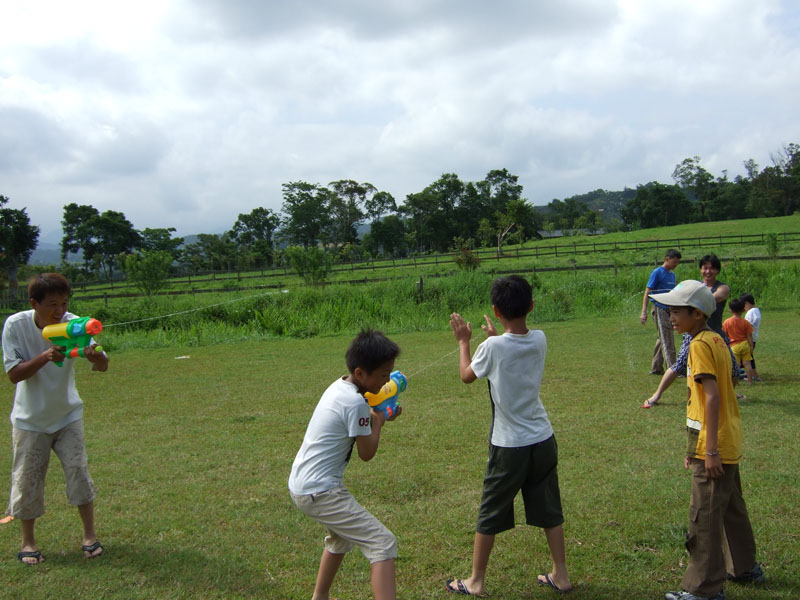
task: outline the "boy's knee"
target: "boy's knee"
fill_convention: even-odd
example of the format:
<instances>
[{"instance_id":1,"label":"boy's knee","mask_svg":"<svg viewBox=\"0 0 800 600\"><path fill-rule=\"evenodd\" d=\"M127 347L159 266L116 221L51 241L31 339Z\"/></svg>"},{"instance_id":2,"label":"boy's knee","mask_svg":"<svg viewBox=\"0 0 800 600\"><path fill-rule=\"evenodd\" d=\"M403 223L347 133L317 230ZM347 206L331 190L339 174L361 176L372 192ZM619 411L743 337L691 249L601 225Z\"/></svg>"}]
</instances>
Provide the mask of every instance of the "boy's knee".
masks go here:
<instances>
[{"instance_id":1,"label":"boy's knee","mask_svg":"<svg viewBox=\"0 0 800 600\"><path fill-rule=\"evenodd\" d=\"M366 557L371 564L387 560L396 559L398 551L396 537L393 533L386 529L375 541L369 548L364 551Z\"/></svg>"}]
</instances>

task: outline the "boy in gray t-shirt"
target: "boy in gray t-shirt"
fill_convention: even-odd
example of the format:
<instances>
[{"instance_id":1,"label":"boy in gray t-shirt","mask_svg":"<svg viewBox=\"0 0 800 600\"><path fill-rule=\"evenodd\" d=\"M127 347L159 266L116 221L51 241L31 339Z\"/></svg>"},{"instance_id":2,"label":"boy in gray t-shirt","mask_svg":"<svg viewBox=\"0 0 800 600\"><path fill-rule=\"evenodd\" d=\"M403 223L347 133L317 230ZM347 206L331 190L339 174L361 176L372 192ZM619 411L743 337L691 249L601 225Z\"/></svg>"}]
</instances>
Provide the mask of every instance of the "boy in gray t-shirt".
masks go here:
<instances>
[{"instance_id":1,"label":"boy in gray t-shirt","mask_svg":"<svg viewBox=\"0 0 800 600\"><path fill-rule=\"evenodd\" d=\"M563 520L557 474L557 448L553 430L539 396L546 351L546 341L543 331L528 329L526 319L533 307L532 288L520 275L496 279L491 290L492 307L505 332L499 336L492 321L485 314L486 325L481 326L488 336L470 357L471 326L457 312L450 315L450 324L459 345L459 368L462 381L469 384L481 377L487 377L493 410L489 454L474 543L472 576L468 579L455 579L446 581L446 591L463 594L483 595L486 569L496 534L514 527L514 498L520 490L523 494L527 524L544 528L553 561L552 571L537 576L538 583L562 593L572 589L566 566Z\"/></svg>"}]
</instances>

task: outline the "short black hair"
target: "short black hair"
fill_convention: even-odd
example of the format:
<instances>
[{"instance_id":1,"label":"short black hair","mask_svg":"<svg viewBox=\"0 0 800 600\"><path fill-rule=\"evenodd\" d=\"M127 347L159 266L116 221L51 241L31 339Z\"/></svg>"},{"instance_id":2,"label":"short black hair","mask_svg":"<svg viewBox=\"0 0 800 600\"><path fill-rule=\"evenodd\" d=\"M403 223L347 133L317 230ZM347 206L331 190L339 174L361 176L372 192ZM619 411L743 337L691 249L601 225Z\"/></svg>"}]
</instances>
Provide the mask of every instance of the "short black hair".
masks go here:
<instances>
[{"instance_id":1,"label":"short black hair","mask_svg":"<svg viewBox=\"0 0 800 600\"><path fill-rule=\"evenodd\" d=\"M400 352L399 346L388 338L380 331L369 329L364 329L353 339L346 353L346 364L350 373L354 373L356 368L360 368L369 373L387 362L396 358Z\"/></svg>"},{"instance_id":2,"label":"short black hair","mask_svg":"<svg viewBox=\"0 0 800 600\"><path fill-rule=\"evenodd\" d=\"M711 253L704 256L699 260L699 267L702 268L705 263L710 263L712 267L716 269L717 271L721 271L721 264L719 258L715 254Z\"/></svg>"},{"instance_id":3,"label":"short black hair","mask_svg":"<svg viewBox=\"0 0 800 600\"><path fill-rule=\"evenodd\" d=\"M747 293L742 295L741 294L740 298L743 302L751 304L755 307L755 300L753 295L749 293Z\"/></svg>"},{"instance_id":4,"label":"short black hair","mask_svg":"<svg viewBox=\"0 0 800 600\"><path fill-rule=\"evenodd\" d=\"M734 298L729 301L729 308L731 312L738 314L744 311L745 303L743 299L739 298Z\"/></svg>"},{"instance_id":5,"label":"short black hair","mask_svg":"<svg viewBox=\"0 0 800 600\"><path fill-rule=\"evenodd\" d=\"M665 255L665 258L672 259L677 258L681 260L682 256L681 252L675 249L668 249Z\"/></svg>"},{"instance_id":6,"label":"short black hair","mask_svg":"<svg viewBox=\"0 0 800 600\"><path fill-rule=\"evenodd\" d=\"M71 293L71 288L69 283L65 277L58 273L41 273L30 278L28 288L28 297L40 304L49 294L66 294L68 297Z\"/></svg>"},{"instance_id":7,"label":"short black hair","mask_svg":"<svg viewBox=\"0 0 800 600\"><path fill-rule=\"evenodd\" d=\"M531 307L532 297L532 288L529 282L524 278L518 275L510 275L510 276L499 278L494 281L491 289L490 296L492 304L496 307L502 316L507 319L513 319L524 316L528 313Z\"/></svg>"}]
</instances>

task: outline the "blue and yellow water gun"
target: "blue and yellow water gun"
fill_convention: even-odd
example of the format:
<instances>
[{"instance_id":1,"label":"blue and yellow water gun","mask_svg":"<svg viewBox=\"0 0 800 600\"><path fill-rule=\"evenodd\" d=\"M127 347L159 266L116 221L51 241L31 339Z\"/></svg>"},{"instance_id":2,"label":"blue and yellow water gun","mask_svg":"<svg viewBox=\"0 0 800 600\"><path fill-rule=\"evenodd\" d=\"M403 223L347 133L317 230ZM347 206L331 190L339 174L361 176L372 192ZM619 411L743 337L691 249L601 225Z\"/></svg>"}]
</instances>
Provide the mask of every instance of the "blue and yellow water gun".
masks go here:
<instances>
[{"instance_id":1,"label":"blue and yellow water gun","mask_svg":"<svg viewBox=\"0 0 800 600\"><path fill-rule=\"evenodd\" d=\"M84 348L92 342L92 336L99 334L102 330L102 323L98 320L90 317L74 318L67 322L46 326L42 331L42 336L54 345L63 348L63 352L67 358L85 357ZM103 352L102 346L95 346L94 351ZM59 367L63 367L63 361L54 363Z\"/></svg>"},{"instance_id":2,"label":"blue and yellow water gun","mask_svg":"<svg viewBox=\"0 0 800 600\"><path fill-rule=\"evenodd\" d=\"M392 418L397 410L398 398L399 394L407 389L407 379L404 374L397 370L390 373L390 379L381 389L378 393L374 394L368 392L364 394L371 408L376 411L383 411L387 419Z\"/></svg>"}]
</instances>

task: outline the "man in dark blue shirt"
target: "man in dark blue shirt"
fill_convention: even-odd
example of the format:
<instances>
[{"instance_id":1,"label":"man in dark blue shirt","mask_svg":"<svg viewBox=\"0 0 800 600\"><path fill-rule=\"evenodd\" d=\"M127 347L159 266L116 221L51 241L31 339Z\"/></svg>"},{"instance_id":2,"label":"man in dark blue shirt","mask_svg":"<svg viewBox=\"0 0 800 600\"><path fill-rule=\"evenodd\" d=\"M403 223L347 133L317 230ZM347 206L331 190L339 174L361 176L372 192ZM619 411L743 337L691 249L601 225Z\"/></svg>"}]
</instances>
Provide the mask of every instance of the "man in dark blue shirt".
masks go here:
<instances>
[{"instance_id":1,"label":"man in dark blue shirt","mask_svg":"<svg viewBox=\"0 0 800 600\"><path fill-rule=\"evenodd\" d=\"M652 271L647 283L644 295L642 311L640 318L642 324L646 323L648 301L652 303L652 314L657 330L657 339L654 348L650 374L660 375L675 362L676 357L673 330L669 317L669 311L667 307L651 299L650 294L670 292L676 285L676 277L674 271L681 259L681 253L677 250L671 249L666 252L663 264Z\"/></svg>"}]
</instances>

